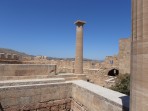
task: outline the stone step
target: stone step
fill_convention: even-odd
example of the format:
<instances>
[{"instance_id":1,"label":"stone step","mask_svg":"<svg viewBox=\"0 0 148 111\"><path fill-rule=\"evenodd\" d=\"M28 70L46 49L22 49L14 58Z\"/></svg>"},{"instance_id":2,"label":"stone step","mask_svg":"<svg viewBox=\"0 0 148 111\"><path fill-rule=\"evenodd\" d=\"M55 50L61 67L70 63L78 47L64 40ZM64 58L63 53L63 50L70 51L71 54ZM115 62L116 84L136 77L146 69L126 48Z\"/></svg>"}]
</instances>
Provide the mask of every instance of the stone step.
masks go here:
<instances>
[{"instance_id":1,"label":"stone step","mask_svg":"<svg viewBox=\"0 0 148 111\"><path fill-rule=\"evenodd\" d=\"M49 77L51 78L63 78L67 81L74 80L88 80L85 78L87 78L85 74L80 74L66 73L62 73L52 76Z\"/></svg>"},{"instance_id":2,"label":"stone step","mask_svg":"<svg viewBox=\"0 0 148 111\"><path fill-rule=\"evenodd\" d=\"M57 74L56 76L64 78L67 77L86 77L86 75L84 74L79 74L67 73L59 73L61 74Z\"/></svg>"},{"instance_id":3,"label":"stone step","mask_svg":"<svg viewBox=\"0 0 148 111\"><path fill-rule=\"evenodd\" d=\"M27 76L2 76L0 77L0 81L7 80L16 80L29 79L38 79L49 78L49 76L47 75L29 75Z\"/></svg>"},{"instance_id":4,"label":"stone step","mask_svg":"<svg viewBox=\"0 0 148 111\"><path fill-rule=\"evenodd\" d=\"M76 77L69 77L65 78L65 81L78 80L78 78Z\"/></svg>"},{"instance_id":5,"label":"stone step","mask_svg":"<svg viewBox=\"0 0 148 111\"><path fill-rule=\"evenodd\" d=\"M49 78L47 79L31 79L17 80L12 80L0 81L0 87L7 86L16 86L19 85L17 86L24 85L39 84L56 83L61 82L65 82L65 79L63 78Z\"/></svg>"},{"instance_id":6,"label":"stone step","mask_svg":"<svg viewBox=\"0 0 148 111\"><path fill-rule=\"evenodd\" d=\"M66 73L62 73L55 75L51 76L47 75L37 75L23 76L2 76L0 77L0 81L13 80L25 80L28 79L26 80L38 79L42 79L57 78L64 78L66 80L86 80L86 78L87 78L85 74L80 74Z\"/></svg>"}]
</instances>

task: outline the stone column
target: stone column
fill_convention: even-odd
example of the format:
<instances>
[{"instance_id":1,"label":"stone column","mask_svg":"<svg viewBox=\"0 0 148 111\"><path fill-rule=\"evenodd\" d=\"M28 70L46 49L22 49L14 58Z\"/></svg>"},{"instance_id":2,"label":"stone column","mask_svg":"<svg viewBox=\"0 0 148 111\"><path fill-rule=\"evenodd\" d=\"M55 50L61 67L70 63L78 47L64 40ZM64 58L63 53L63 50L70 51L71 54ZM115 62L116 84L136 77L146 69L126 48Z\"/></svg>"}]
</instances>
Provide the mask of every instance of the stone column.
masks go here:
<instances>
[{"instance_id":1,"label":"stone column","mask_svg":"<svg viewBox=\"0 0 148 111\"><path fill-rule=\"evenodd\" d=\"M132 44L131 63L131 84L130 95L131 93L130 100L130 111L147 111L148 109L148 0L132 0Z\"/></svg>"},{"instance_id":2,"label":"stone column","mask_svg":"<svg viewBox=\"0 0 148 111\"><path fill-rule=\"evenodd\" d=\"M86 23L83 21L79 21L79 20L75 22L76 26L76 50L75 65L75 74L82 74L83 72L83 25Z\"/></svg>"}]
</instances>

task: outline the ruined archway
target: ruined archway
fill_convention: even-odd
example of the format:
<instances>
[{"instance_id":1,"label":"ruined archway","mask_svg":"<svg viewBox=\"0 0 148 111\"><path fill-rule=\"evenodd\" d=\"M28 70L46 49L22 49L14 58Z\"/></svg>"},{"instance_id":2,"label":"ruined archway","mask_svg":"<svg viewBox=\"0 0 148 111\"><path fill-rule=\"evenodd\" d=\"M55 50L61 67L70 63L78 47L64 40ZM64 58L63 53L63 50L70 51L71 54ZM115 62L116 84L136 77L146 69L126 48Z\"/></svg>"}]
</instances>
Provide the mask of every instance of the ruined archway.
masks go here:
<instances>
[{"instance_id":1,"label":"ruined archway","mask_svg":"<svg viewBox=\"0 0 148 111\"><path fill-rule=\"evenodd\" d=\"M119 70L114 68L114 69L109 70L108 72L108 76L115 76L119 75Z\"/></svg>"}]
</instances>

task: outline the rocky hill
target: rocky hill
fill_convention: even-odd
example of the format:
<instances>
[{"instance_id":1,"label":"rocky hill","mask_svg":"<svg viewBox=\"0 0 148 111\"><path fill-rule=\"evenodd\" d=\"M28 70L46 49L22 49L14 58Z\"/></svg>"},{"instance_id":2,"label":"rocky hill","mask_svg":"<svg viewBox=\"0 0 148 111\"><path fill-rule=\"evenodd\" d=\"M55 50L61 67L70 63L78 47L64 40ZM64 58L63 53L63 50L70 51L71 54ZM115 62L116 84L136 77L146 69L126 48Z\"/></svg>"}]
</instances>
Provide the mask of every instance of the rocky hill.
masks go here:
<instances>
[{"instance_id":1,"label":"rocky hill","mask_svg":"<svg viewBox=\"0 0 148 111\"><path fill-rule=\"evenodd\" d=\"M11 53L16 54L20 56L24 57L28 56L26 57L36 57L34 55L30 55L23 52L20 52L12 49L4 48L0 48L0 53ZM51 57L46 58L49 60L53 59L56 60L73 60L74 62L75 58L61 58ZM86 61L96 61L99 62L97 61L101 62L104 60L96 60L84 58L83 60Z\"/></svg>"},{"instance_id":2,"label":"rocky hill","mask_svg":"<svg viewBox=\"0 0 148 111\"><path fill-rule=\"evenodd\" d=\"M33 55L29 55L23 52L16 51L11 49L4 48L0 48L0 53L11 53L16 54L20 56L22 56L33 57Z\"/></svg>"}]
</instances>

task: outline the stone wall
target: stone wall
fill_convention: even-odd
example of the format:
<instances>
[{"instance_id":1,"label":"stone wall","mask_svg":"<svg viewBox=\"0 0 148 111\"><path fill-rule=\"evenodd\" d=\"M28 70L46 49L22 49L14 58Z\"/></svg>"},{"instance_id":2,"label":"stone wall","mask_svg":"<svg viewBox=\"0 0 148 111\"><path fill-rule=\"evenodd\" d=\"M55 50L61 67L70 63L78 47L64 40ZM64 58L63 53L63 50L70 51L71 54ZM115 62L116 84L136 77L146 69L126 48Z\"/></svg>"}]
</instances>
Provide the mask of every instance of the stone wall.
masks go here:
<instances>
[{"instance_id":1,"label":"stone wall","mask_svg":"<svg viewBox=\"0 0 148 111\"><path fill-rule=\"evenodd\" d=\"M103 62L95 61L83 61L83 69L85 74L92 74L90 73L100 74L99 70L98 72L97 70L102 69L108 69L106 70L114 68L119 69L119 71L121 74L130 73L130 61L131 45L131 39L129 38L123 38L125 39L120 39L119 42L119 52L117 56L106 56L105 60ZM60 60L52 59L54 60L40 59L34 59L36 60L29 61L26 63L41 64L53 64L57 65L57 73L74 73L74 61L72 60ZM95 68L96 70L94 70Z\"/></svg>"},{"instance_id":2,"label":"stone wall","mask_svg":"<svg viewBox=\"0 0 148 111\"><path fill-rule=\"evenodd\" d=\"M83 69L84 74L89 74L94 73L99 74L99 70L102 69L110 69L116 67L118 67L118 60L117 56L109 56L105 58L104 62L94 61L83 61ZM57 73L74 73L74 66L75 64L73 60L54 60L36 59L37 60L27 61L29 62L25 61L23 63L27 64L25 63L30 64L28 63L35 64L50 64L57 65Z\"/></svg>"},{"instance_id":3,"label":"stone wall","mask_svg":"<svg viewBox=\"0 0 148 111\"><path fill-rule=\"evenodd\" d=\"M11 53L0 53L0 64L22 64L21 60L21 56Z\"/></svg>"},{"instance_id":4,"label":"stone wall","mask_svg":"<svg viewBox=\"0 0 148 111\"><path fill-rule=\"evenodd\" d=\"M72 82L73 84L72 91L72 95L73 99L77 101L77 103L80 103L82 107L80 108L84 108L88 110L89 111L129 111L129 97L127 95L116 92L106 88L101 87L97 85L92 84L87 82L85 82L81 80ZM80 111L84 111L82 110L77 110Z\"/></svg>"},{"instance_id":5,"label":"stone wall","mask_svg":"<svg viewBox=\"0 0 148 111\"><path fill-rule=\"evenodd\" d=\"M72 81L60 83L55 83L39 84L29 85L31 84L22 85L6 86L0 87L0 101L1 105L0 110L9 111L38 111L128 111L129 107L128 108L129 102L129 97L123 94L104 88L84 81L80 80L76 81Z\"/></svg>"},{"instance_id":6,"label":"stone wall","mask_svg":"<svg viewBox=\"0 0 148 111\"><path fill-rule=\"evenodd\" d=\"M118 56L106 56L105 60L103 60L105 61L101 63L101 65L108 69L114 68L118 68L119 64Z\"/></svg>"},{"instance_id":7,"label":"stone wall","mask_svg":"<svg viewBox=\"0 0 148 111\"><path fill-rule=\"evenodd\" d=\"M120 39L119 44L119 57L118 55L119 61L119 70L121 74L125 74L126 73L130 74L130 62L131 48L131 39L129 38L125 39Z\"/></svg>"},{"instance_id":8,"label":"stone wall","mask_svg":"<svg viewBox=\"0 0 148 111\"><path fill-rule=\"evenodd\" d=\"M3 110L6 111L37 111L35 110L40 111L70 111L71 105L71 99L70 101L71 93L71 85L70 83L64 84L65 83L61 83L59 84L49 84L31 85L11 87L7 86L7 87L0 88L0 102L2 106L1 111L3 107Z\"/></svg>"},{"instance_id":9,"label":"stone wall","mask_svg":"<svg viewBox=\"0 0 148 111\"><path fill-rule=\"evenodd\" d=\"M130 52L131 42L130 38L126 38L128 39L120 39L119 42L119 52L118 56L106 56L105 60L103 62L95 61L87 60L89 61L83 61L83 69L85 74L89 74L93 73L100 74L100 72L98 71L94 71L95 68L96 70L103 69L110 69L115 68L119 69L119 72L123 74L128 73L130 73ZM15 54L10 54L0 53L0 63L21 63L19 62L9 61L12 60L21 60L23 64L52 64L57 65L57 73L74 73L74 60L60 60L58 59L48 60L46 56L27 57L21 57ZM5 60L10 60L8 61L1 61L2 59Z\"/></svg>"},{"instance_id":10,"label":"stone wall","mask_svg":"<svg viewBox=\"0 0 148 111\"><path fill-rule=\"evenodd\" d=\"M87 80L95 84L97 84L105 87L109 87L111 84L112 83L107 83L106 80L110 78L107 76L109 71L115 68L116 69L118 69L118 65L119 65L118 61L118 57L116 56L107 56L104 61L105 62L93 61L85 61L83 62L84 66L83 70L83 74L86 74L87 76ZM49 64L53 65L51 64L57 65L56 71L57 75L61 73L74 73L74 61L72 60L55 60L35 59L37 60L33 60L25 63L40 64Z\"/></svg>"},{"instance_id":11,"label":"stone wall","mask_svg":"<svg viewBox=\"0 0 148 111\"><path fill-rule=\"evenodd\" d=\"M43 65L39 64L38 65L34 64L0 64L0 76L23 76L38 75L52 75L56 73L56 66L54 65L45 65L41 64Z\"/></svg>"},{"instance_id":12,"label":"stone wall","mask_svg":"<svg viewBox=\"0 0 148 111\"><path fill-rule=\"evenodd\" d=\"M20 60L20 56L15 54L7 53L0 53L0 60Z\"/></svg>"}]
</instances>

